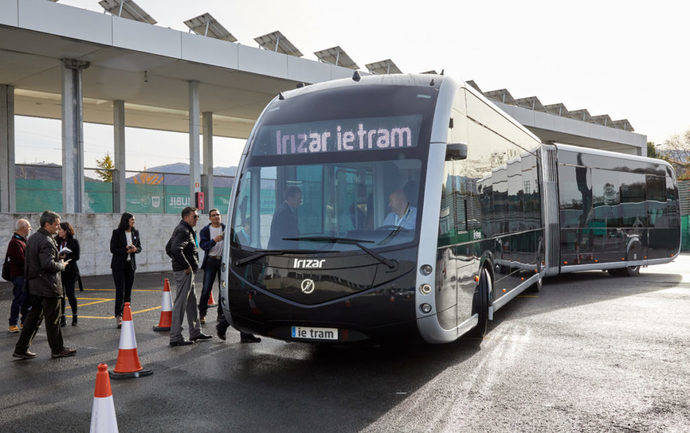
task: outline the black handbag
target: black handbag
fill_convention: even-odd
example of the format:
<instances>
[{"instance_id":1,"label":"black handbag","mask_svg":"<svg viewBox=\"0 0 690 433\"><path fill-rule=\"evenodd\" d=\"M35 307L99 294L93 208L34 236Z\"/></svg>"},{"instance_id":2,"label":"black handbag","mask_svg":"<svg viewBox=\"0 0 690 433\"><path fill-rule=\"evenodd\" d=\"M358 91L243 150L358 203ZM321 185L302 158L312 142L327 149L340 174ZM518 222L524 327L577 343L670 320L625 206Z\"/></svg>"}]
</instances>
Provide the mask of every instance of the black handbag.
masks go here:
<instances>
[{"instance_id":1,"label":"black handbag","mask_svg":"<svg viewBox=\"0 0 690 433\"><path fill-rule=\"evenodd\" d=\"M4 260L3 262L2 269L0 277L6 281L10 281L11 278L10 273L10 258L6 255Z\"/></svg>"}]
</instances>

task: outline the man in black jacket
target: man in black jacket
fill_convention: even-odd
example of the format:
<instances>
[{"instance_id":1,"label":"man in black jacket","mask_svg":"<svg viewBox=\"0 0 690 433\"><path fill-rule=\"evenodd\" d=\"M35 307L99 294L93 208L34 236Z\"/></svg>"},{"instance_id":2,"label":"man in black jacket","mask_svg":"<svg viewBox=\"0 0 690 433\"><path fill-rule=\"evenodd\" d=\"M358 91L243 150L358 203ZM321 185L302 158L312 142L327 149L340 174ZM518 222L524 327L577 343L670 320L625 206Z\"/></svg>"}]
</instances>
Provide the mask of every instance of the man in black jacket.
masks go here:
<instances>
[{"instance_id":1,"label":"man in black jacket","mask_svg":"<svg viewBox=\"0 0 690 433\"><path fill-rule=\"evenodd\" d=\"M63 294L60 276L60 272L65 269L67 262L58 258L58 248L53 236L57 233L60 222L60 215L50 211L44 211L40 218L41 228L28 239L25 256L25 275L29 294L31 310L26 320L13 354L14 358L28 359L38 356L28 350L44 316L46 320L46 331L53 358L67 357L76 354L76 349L65 348L59 325L60 309L60 300Z\"/></svg>"},{"instance_id":2,"label":"man in black jacket","mask_svg":"<svg viewBox=\"0 0 690 433\"><path fill-rule=\"evenodd\" d=\"M207 340L212 336L202 334L197 314L196 296L194 290L194 273L198 270L199 264L198 259L196 233L193 229L199 218L196 207L185 207L182 211L182 220L175 229L166 247L166 251L172 260L172 265L174 285L174 297L170 336L170 346L180 346L192 344L196 341ZM190 334L190 340L184 340L181 331L185 313L186 311Z\"/></svg>"}]
</instances>

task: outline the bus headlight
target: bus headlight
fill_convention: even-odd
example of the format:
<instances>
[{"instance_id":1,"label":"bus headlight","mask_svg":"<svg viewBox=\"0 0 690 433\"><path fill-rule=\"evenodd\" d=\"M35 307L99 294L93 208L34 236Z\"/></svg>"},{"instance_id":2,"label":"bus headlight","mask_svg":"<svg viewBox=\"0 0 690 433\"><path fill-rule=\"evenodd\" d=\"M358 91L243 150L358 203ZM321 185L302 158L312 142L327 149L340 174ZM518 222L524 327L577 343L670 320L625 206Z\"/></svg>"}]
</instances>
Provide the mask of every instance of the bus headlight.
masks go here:
<instances>
[{"instance_id":1,"label":"bus headlight","mask_svg":"<svg viewBox=\"0 0 690 433\"><path fill-rule=\"evenodd\" d=\"M427 303L424 303L420 305L420 310L425 314L431 313L432 307L431 305Z\"/></svg>"},{"instance_id":2,"label":"bus headlight","mask_svg":"<svg viewBox=\"0 0 690 433\"><path fill-rule=\"evenodd\" d=\"M419 287L420 294L421 293L425 295L428 295L432 290L431 286L428 284L424 284Z\"/></svg>"}]
</instances>

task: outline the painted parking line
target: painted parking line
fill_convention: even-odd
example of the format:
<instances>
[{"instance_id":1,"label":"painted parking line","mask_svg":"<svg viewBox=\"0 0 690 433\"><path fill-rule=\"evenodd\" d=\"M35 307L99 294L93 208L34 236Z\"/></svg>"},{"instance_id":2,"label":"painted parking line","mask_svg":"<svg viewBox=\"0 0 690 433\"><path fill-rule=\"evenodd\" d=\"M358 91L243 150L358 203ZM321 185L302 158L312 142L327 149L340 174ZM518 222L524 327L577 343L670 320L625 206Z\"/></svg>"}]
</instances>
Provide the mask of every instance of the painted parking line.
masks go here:
<instances>
[{"instance_id":1,"label":"painted parking line","mask_svg":"<svg viewBox=\"0 0 690 433\"><path fill-rule=\"evenodd\" d=\"M81 304L77 304L78 307L81 307L91 305L99 304L107 302L113 301L116 299L112 298L77 298L77 300L93 300L92 302L88 302Z\"/></svg>"},{"instance_id":2,"label":"painted parking line","mask_svg":"<svg viewBox=\"0 0 690 433\"><path fill-rule=\"evenodd\" d=\"M132 316L133 315L150 311L156 310L161 308L161 306L156 306L158 307L147 308L149 309L140 310L132 312Z\"/></svg>"},{"instance_id":3,"label":"painted parking line","mask_svg":"<svg viewBox=\"0 0 690 433\"><path fill-rule=\"evenodd\" d=\"M83 315L79 314L78 316L79 318L98 319L107 320L111 320L115 318L113 315L107 316L91 316ZM134 311L130 314L134 315L159 309L162 307L160 306L156 306L158 307L154 307L146 309ZM65 314L67 315L64 316L69 317L73 317L70 315Z\"/></svg>"},{"instance_id":4,"label":"painted parking line","mask_svg":"<svg viewBox=\"0 0 690 433\"><path fill-rule=\"evenodd\" d=\"M538 298L538 295L519 295L516 297L521 298Z\"/></svg>"}]
</instances>

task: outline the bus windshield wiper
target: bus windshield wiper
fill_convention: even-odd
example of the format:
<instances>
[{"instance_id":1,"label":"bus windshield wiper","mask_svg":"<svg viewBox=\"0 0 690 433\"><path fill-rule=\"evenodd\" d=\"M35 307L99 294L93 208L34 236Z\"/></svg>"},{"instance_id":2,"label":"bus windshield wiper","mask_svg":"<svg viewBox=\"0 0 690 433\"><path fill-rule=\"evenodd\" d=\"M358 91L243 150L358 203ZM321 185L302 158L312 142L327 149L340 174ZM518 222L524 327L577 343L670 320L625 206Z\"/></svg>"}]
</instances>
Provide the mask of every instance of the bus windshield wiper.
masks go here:
<instances>
[{"instance_id":1,"label":"bus windshield wiper","mask_svg":"<svg viewBox=\"0 0 690 433\"><path fill-rule=\"evenodd\" d=\"M235 261L234 264L237 268L238 267L251 262L268 255L281 255L291 253L314 253L318 251L312 250L263 250L251 255Z\"/></svg>"},{"instance_id":2,"label":"bus windshield wiper","mask_svg":"<svg viewBox=\"0 0 690 433\"><path fill-rule=\"evenodd\" d=\"M392 269L396 267L396 262L388 259L362 245L362 243L374 243L374 241L347 238L324 236L305 236L299 237L283 238L283 240L298 241L329 242L327 243L341 243L354 245L358 247L363 251L380 262Z\"/></svg>"}]
</instances>

